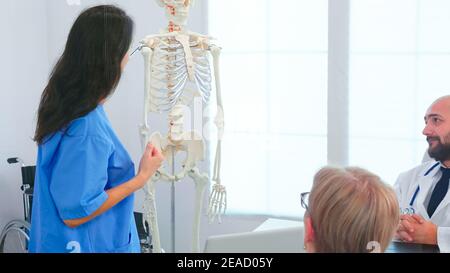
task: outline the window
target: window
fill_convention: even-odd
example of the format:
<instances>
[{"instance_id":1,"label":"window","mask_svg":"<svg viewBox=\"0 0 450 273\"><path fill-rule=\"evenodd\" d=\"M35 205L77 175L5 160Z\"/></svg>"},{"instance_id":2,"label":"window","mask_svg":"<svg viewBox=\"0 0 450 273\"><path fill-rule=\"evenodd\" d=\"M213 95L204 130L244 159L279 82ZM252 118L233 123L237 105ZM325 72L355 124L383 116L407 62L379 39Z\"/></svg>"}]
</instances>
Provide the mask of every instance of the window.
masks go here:
<instances>
[{"instance_id":1,"label":"window","mask_svg":"<svg viewBox=\"0 0 450 273\"><path fill-rule=\"evenodd\" d=\"M222 179L228 190L228 212L269 214L283 216L300 217L298 197L300 192L309 190L314 172L327 162L326 154L327 134L327 106L325 102L327 97L327 0L306 1L296 0L283 1L283 6L276 0L210 0L209 5L209 33L218 40L223 49L221 61L221 74L226 126L226 132L224 137Z\"/></svg>"},{"instance_id":2,"label":"window","mask_svg":"<svg viewBox=\"0 0 450 273\"><path fill-rule=\"evenodd\" d=\"M362 166L380 175L387 182L393 185L398 174L420 163L427 147L422 133L425 108L436 98L450 92L450 78L446 75L450 65L450 36L445 34L450 27L450 2L445 0L341 0L337 2L322 0L287 0L282 2L274 0L210 0L208 4L209 14L209 33L218 40L223 49L221 64L221 74L226 124L222 163L223 183L228 187L229 213L253 213L276 216L301 217L302 213L298 200L299 194L310 190L314 173L329 162L345 165ZM330 82L334 84L339 77L344 77L348 83L343 89L345 100L337 100ZM341 54L349 65L336 66L329 64L333 54ZM341 109L344 114L334 120L334 109ZM345 141L344 145L333 143L335 136ZM340 20L341 26L333 21L329 24L328 19Z\"/></svg>"},{"instance_id":3,"label":"window","mask_svg":"<svg viewBox=\"0 0 450 273\"><path fill-rule=\"evenodd\" d=\"M427 147L425 139L421 133L424 126L423 117L428 106L438 97L450 93L450 78L446 75L450 65L450 39L446 34L450 26L450 20L448 16L450 9L450 1L422 0L352 0L351 4L350 45L350 153L350 164L359 164L381 175L386 182L394 184L399 173L407 170L420 163Z\"/></svg>"}]
</instances>

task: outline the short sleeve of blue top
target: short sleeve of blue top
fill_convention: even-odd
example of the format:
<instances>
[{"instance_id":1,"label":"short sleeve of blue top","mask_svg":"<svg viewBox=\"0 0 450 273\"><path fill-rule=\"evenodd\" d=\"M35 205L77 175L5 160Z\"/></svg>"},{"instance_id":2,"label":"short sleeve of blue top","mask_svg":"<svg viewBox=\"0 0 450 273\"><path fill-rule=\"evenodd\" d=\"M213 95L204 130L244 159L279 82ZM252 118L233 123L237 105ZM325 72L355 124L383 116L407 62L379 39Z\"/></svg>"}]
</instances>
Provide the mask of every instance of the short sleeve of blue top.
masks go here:
<instances>
[{"instance_id":1,"label":"short sleeve of blue top","mask_svg":"<svg viewBox=\"0 0 450 273\"><path fill-rule=\"evenodd\" d=\"M72 229L65 225L63 221L87 217L99 209L108 197L106 191L132 179L135 174L134 163L114 132L104 110L101 105L85 116L75 120L70 124L65 133L59 132L50 137L39 147L32 213L32 220L29 249L30 253L68 253L72 252L91 253L107 253L112 252L121 253L140 252L139 241L133 212L134 202L134 194L128 197L103 214L76 228Z\"/></svg>"}]
</instances>

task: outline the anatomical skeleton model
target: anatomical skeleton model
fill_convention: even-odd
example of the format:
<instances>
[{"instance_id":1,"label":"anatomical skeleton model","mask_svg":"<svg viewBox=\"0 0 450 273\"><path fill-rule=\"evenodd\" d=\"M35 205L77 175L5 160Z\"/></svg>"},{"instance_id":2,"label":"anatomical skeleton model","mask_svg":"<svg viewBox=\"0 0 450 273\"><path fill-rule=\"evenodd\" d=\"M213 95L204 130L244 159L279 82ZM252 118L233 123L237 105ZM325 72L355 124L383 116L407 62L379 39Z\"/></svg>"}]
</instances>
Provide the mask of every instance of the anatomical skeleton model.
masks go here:
<instances>
[{"instance_id":1,"label":"anatomical skeleton model","mask_svg":"<svg viewBox=\"0 0 450 273\"><path fill-rule=\"evenodd\" d=\"M168 182L177 182L188 176L194 180L196 189L195 212L193 227L193 252L199 252L199 233L203 195L209 183L209 178L207 174L201 172L196 166L197 162L204 159L205 144L202 136L195 132L184 132L184 109L190 105L194 97L200 97L206 104L211 94L212 79L209 58L210 53L213 59L217 98L217 108L218 114L215 121L219 134L214 167L213 187L210 195L207 213L210 223L217 218L221 223L221 215L226 211L226 191L220 180L221 137L224 127L223 111L219 75L219 58L221 49L210 42L211 38L200 34L189 32L185 28L190 7L194 0L155 0L158 4L166 9L166 15L169 20L169 27L160 34L148 36L140 42L140 49L144 57L145 69L145 93L144 120L140 131L143 150L148 142L161 150L167 161L169 168L173 169L173 160L178 152L186 152L187 156L182 165L182 171L177 174L168 174L163 165L144 188L145 195L144 208L144 219L149 225L153 243L153 252L157 253L161 252L155 197L155 183L160 180ZM169 111L169 131L167 136L163 136L160 132L156 132L151 135L148 123L148 112L162 112Z\"/></svg>"}]
</instances>

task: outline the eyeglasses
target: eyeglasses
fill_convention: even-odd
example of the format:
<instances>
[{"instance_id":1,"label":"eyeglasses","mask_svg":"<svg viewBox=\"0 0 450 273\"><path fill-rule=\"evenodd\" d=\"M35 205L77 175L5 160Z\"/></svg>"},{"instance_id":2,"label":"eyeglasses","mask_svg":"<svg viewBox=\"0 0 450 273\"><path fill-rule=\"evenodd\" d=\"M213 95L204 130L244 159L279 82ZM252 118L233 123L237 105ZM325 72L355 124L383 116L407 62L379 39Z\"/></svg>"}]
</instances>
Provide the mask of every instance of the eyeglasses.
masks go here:
<instances>
[{"instance_id":1,"label":"eyeglasses","mask_svg":"<svg viewBox=\"0 0 450 273\"><path fill-rule=\"evenodd\" d=\"M301 205L305 210L309 212L308 204L309 196L310 192L303 192L305 193L301 193Z\"/></svg>"}]
</instances>

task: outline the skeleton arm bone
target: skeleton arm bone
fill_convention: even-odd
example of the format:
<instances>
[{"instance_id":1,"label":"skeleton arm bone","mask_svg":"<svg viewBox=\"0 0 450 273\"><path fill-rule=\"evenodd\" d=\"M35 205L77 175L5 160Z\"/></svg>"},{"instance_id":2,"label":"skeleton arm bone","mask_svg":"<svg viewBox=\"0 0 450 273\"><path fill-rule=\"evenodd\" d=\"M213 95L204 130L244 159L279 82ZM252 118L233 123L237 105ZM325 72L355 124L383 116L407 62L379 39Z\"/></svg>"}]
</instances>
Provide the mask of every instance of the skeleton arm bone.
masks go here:
<instances>
[{"instance_id":1,"label":"skeleton arm bone","mask_svg":"<svg viewBox=\"0 0 450 273\"><path fill-rule=\"evenodd\" d=\"M210 194L209 199L208 209L207 212L207 216L209 220L209 223L212 223L214 220L216 216L216 212L215 214L216 208L216 202L219 193L215 190L213 189Z\"/></svg>"},{"instance_id":2,"label":"skeleton arm bone","mask_svg":"<svg viewBox=\"0 0 450 273\"><path fill-rule=\"evenodd\" d=\"M148 123L148 119L149 105L148 101L149 97L149 92L151 81L151 72L150 74L151 66L151 61L153 56L153 52L154 52L152 48L146 46L142 46L141 51L144 58L145 81L144 86L145 86L144 101L144 107L143 124L141 124L141 142L142 148L144 151L150 136L150 129Z\"/></svg>"},{"instance_id":3,"label":"skeleton arm bone","mask_svg":"<svg viewBox=\"0 0 450 273\"><path fill-rule=\"evenodd\" d=\"M220 178L221 153L221 140L223 135L224 127L224 113L221 93L221 89L219 67L219 59L221 51L221 48L211 44L210 48L213 58L213 62L215 77L217 97L217 109L218 113L215 119L215 123L218 129L218 141L214 169L214 173L213 180L220 184L221 183Z\"/></svg>"},{"instance_id":4,"label":"skeleton arm bone","mask_svg":"<svg viewBox=\"0 0 450 273\"><path fill-rule=\"evenodd\" d=\"M215 45L211 45L210 50L213 58L213 62L215 77L217 97L217 109L218 113L215 119L215 123L218 128L218 140L216 152L216 156L214 166L214 172L212 180L216 182L212 189L209 202L208 213L209 221L212 223L217 216L220 223L221 221L221 214L225 212L226 204L226 191L225 187L221 183L220 173L221 161L221 139L223 134L224 126L224 121L223 106L221 94L220 76L219 69L219 60L221 49Z\"/></svg>"},{"instance_id":5,"label":"skeleton arm bone","mask_svg":"<svg viewBox=\"0 0 450 273\"><path fill-rule=\"evenodd\" d=\"M222 221L221 215L225 214L227 206L226 200L227 198L227 194L225 190L220 193L220 197L219 201L217 214L218 218L218 222L221 223Z\"/></svg>"},{"instance_id":6,"label":"skeleton arm bone","mask_svg":"<svg viewBox=\"0 0 450 273\"><path fill-rule=\"evenodd\" d=\"M210 194L208 210L207 215L210 223L215 222L213 221L217 218L219 223L221 223L222 222L221 215L225 214L227 205L226 200L227 195L226 194L226 190L224 186L218 183L216 183L213 187L211 194Z\"/></svg>"}]
</instances>

